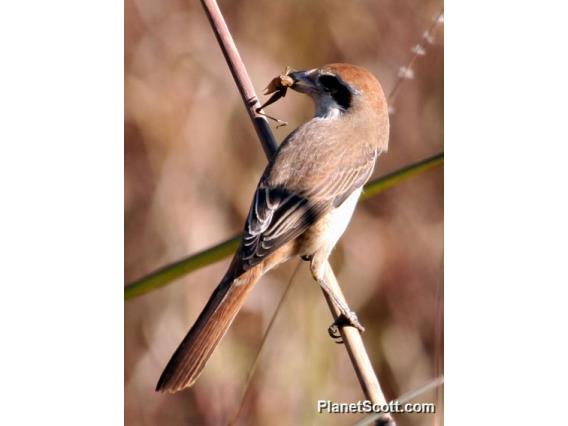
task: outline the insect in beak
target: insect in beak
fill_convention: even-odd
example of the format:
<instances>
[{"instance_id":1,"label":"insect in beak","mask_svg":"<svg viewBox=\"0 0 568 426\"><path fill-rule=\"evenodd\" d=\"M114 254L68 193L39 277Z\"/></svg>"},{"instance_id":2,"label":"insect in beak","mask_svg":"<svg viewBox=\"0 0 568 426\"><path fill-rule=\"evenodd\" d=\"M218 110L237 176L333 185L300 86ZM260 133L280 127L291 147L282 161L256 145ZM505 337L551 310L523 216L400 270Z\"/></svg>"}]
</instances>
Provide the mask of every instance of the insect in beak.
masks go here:
<instances>
[{"instance_id":1,"label":"insect in beak","mask_svg":"<svg viewBox=\"0 0 568 426\"><path fill-rule=\"evenodd\" d=\"M281 74L270 81L270 82L264 90L265 95L273 94L265 103L256 109L256 113L260 114L278 123L276 127L277 128L287 125L289 123L271 116L261 111L265 107L269 106L285 96L288 88L292 86L295 82L293 78L289 75L294 71L291 67L287 66L283 74Z\"/></svg>"}]
</instances>

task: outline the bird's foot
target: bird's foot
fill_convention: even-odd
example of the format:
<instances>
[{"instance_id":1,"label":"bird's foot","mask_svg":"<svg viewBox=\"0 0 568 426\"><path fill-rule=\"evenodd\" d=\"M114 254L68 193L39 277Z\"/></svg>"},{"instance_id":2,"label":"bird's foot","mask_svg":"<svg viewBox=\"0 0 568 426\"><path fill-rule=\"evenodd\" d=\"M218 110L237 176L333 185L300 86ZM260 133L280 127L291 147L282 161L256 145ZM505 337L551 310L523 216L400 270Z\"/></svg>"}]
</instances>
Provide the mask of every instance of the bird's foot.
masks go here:
<instances>
[{"instance_id":1,"label":"bird's foot","mask_svg":"<svg viewBox=\"0 0 568 426\"><path fill-rule=\"evenodd\" d=\"M357 316L354 311L349 311L345 314L340 315L336 321L337 323L339 320L339 324L345 326L351 326L356 328L360 333L364 333L365 329L359 321Z\"/></svg>"},{"instance_id":2,"label":"bird's foot","mask_svg":"<svg viewBox=\"0 0 568 426\"><path fill-rule=\"evenodd\" d=\"M339 327L337 326L335 322L328 327L328 332L329 336L333 339L335 343L340 344L344 343L340 333L339 331Z\"/></svg>"},{"instance_id":3,"label":"bird's foot","mask_svg":"<svg viewBox=\"0 0 568 426\"><path fill-rule=\"evenodd\" d=\"M342 314L338 316L336 320L332 323L328 329L328 333L332 339L336 340L341 338L339 331L339 327L350 326L355 327L361 334L366 330L359 321L357 316L354 311L349 311L346 315ZM335 343L343 343L343 341L338 341Z\"/></svg>"}]
</instances>

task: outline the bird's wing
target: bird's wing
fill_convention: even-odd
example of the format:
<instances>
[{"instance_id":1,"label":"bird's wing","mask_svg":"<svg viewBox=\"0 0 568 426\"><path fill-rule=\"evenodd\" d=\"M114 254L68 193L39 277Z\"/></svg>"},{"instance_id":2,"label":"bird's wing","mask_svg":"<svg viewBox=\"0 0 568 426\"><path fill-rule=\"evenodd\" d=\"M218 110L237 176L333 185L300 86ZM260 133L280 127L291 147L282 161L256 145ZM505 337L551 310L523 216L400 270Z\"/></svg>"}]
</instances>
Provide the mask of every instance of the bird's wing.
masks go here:
<instances>
[{"instance_id":1,"label":"bird's wing","mask_svg":"<svg viewBox=\"0 0 568 426\"><path fill-rule=\"evenodd\" d=\"M245 226L241 250L241 255L242 266L245 270L257 264L284 244L300 235L332 209L338 207L357 189L363 186L372 173L378 152L373 149L362 153L354 162L350 161L342 167L340 163L326 179L321 179L314 185L303 185L290 188L286 185L269 185L265 180L261 180L254 197Z\"/></svg>"}]
</instances>

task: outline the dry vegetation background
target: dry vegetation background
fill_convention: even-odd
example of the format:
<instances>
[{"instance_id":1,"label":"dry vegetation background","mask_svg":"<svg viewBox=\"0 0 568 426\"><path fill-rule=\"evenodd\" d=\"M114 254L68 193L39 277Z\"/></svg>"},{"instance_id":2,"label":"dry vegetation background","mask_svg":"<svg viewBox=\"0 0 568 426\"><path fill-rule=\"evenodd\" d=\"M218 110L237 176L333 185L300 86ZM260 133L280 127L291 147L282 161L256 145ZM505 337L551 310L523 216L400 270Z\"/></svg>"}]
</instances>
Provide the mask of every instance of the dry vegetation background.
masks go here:
<instances>
[{"instance_id":1,"label":"dry vegetation background","mask_svg":"<svg viewBox=\"0 0 568 426\"><path fill-rule=\"evenodd\" d=\"M186 0L125 0L125 279L128 283L163 265L220 242L240 231L254 190L266 160L199 2ZM360 204L348 230L330 259L348 300L367 330L363 338L388 399L417 387L443 372L443 169L439 167ZM170 285L125 303L125 419L127 425L224 425L236 409L250 364L274 309L294 269L296 260L274 271L257 286L194 388L174 395L155 394L154 387L162 369L221 278L229 258L191 274ZM439 0L296 0L248 1L220 1L220 5L258 92L287 65L301 70L332 62L348 62L365 66L379 78L387 94L395 84L399 68L407 63L416 44L442 6ZM240 421L241 425L351 425L361 415L328 415L315 412L318 398L350 403L363 397L344 347L332 342L326 331L332 319L321 293L303 263L265 347ZM379 160L374 178L443 150L443 26L439 24L425 56L419 57L414 67L415 79L404 81L392 106L390 150ZM286 98L266 110L291 124L274 132L279 141L311 115L312 106L308 98L290 91ZM395 417L401 426L442 424L442 391L425 393L418 401L437 401L438 416L409 414Z\"/></svg>"}]
</instances>

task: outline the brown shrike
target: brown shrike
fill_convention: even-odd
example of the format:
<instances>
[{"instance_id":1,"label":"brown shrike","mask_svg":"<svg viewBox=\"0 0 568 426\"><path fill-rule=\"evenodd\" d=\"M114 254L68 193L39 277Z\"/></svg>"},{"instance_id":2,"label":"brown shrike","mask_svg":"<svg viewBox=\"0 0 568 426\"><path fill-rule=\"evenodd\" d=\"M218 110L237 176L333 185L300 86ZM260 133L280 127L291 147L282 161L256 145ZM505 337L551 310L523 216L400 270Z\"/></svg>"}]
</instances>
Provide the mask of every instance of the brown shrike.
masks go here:
<instances>
[{"instance_id":1,"label":"brown shrike","mask_svg":"<svg viewBox=\"0 0 568 426\"><path fill-rule=\"evenodd\" d=\"M156 390L175 392L190 386L194 383L243 304L246 296L265 273L279 264L297 255L309 260L312 275L336 304L347 323L362 330L356 316L345 304L340 302L324 280L324 269L330 253L348 225L363 186L371 176L377 157L388 148L389 124L387 104L381 85L373 75L363 68L347 64L330 64L317 69L289 73L293 83L291 88L311 97L315 103L315 117L290 134L284 141L266 168L257 187L245 225L241 243L227 272L196 321L173 355L159 379Z\"/></svg>"}]
</instances>

